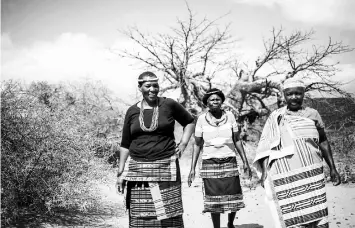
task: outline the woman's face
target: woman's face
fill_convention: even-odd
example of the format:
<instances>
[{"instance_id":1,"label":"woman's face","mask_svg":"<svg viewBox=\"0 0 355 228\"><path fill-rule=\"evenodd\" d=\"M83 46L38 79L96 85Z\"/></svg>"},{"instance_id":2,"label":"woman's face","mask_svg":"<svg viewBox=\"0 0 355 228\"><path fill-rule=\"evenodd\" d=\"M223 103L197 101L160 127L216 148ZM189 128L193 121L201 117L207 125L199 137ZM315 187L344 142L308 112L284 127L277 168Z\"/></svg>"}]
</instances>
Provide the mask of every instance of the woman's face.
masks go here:
<instances>
[{"instance_id":1,"label":"woman's face","mask_svg":"<svg viewBox=\"0 0 355 228\"><path fill-rule=\"evenodd\" d=\"M148 102L152 102L156 101L158 96L159 90L159 85L157 81L146 81L148 82L144 82L139 88L142 93L144 99Z\"/></svg>"},{"instance_id":2,"label":"woman's face","mask_svg":"<svg viewBox=\"0 0 355 228\"><path fill-rule=\"evenodd\" d=\"M288 109L292 111L296 111L300 109L302 106L305 91L303 87L297 87L293 88L288 88L284 90L284 95L285 99Z\"/></svg>"},{"instance_id":3,"label":"woman's face","mask_svg":"<svg viewBox=\"0 0 355 228\"><path fill-rule=\"evenodd\" d=\"M222 101L221 97L216 94L214 94L210 96L207 100L207 106L208 106L210 110L217 110L221 109Z\"/></svg>"}]
</instances>

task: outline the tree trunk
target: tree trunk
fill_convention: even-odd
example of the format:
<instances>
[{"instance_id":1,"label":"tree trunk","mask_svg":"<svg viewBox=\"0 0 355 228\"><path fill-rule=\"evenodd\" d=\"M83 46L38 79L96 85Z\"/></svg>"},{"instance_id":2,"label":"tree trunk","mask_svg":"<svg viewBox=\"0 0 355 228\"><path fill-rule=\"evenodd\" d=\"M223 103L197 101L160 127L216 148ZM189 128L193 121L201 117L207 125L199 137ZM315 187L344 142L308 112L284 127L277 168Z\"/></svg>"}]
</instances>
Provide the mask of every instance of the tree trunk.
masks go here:
<instances>
[{"instance_id":1,"label":"tree trunk","mask_svg":"<svg viewBox=\"0 0 355 228\"><path fill-rule=\"evenodd\" d=\"M244 103L245 105L246 96L249 94L256 94L260 95L265 94L268 98L273 92L273 88L281 92L281 87L279 82L273 82L266 79L259 79L254 81L246 80L242 78L238 80L231 90L227 93L226 98L226 104L231 107L231 109L239 115L241 115L243 111ZM260 97L259 104L252 108L253 110L257 112L261 115L264 115L268 113L268 111L263 101Z\"/></svg>"}]
</instances>

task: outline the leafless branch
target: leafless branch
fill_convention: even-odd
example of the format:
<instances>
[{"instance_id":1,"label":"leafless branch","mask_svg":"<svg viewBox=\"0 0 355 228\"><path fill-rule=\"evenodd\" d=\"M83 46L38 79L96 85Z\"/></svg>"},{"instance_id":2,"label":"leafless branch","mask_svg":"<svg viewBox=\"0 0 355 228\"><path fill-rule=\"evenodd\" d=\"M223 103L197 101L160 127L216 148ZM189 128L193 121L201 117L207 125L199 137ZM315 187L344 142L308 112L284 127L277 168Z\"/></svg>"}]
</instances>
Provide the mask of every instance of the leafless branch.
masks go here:
<instances>
[{"instance_id":1,"label":"leafless branch","mask_svg":"<svg viewBox=\"0 0 355 228\"><path fill-rule=\"evenodd\" d=\"M188 15L186 20L177 19L176 26L171 28L171 33L161 34L151 36L144 33L136 27L131 27L121 32L138 46L140 51L134 51L125 49L120 51L120 56L131 59L164 73L164 78L172 84L162 88L163 92L176 89L178 84L184 101L183 105L189 105L193 103L192 99L198 97L195 92L194 85L190 84L192 79L197 79L201 80L205 83L211 84L211 80L215 75L217 70L226 69L223 66L227 64L224 54L230 50L227 48L235 42L229 34L229 24L220 30L217 22L226 15L224 15L213 20L209 20L205 17L198 21L196 16L192 11L187 2L186 4Z\"/></svg>"}]
</instances>

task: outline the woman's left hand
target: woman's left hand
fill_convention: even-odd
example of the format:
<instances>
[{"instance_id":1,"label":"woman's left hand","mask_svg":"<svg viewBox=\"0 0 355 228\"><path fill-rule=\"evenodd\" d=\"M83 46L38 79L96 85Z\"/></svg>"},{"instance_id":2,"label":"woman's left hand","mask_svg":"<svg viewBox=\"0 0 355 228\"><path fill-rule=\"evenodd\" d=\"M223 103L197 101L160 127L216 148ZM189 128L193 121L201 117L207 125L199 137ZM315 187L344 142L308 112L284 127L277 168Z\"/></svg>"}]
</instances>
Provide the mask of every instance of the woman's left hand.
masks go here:
<instances>
[{"instance_id":1,"label":"woman's left hand","mask_svg":"<svg viewBox=\"0 0 355 228\"><path fill-rule=\"evenodd\" d=\"M340 185L341 182L341 178L339 174L335 168L334 168L330 170L331 181L332 181L334 186Z\"/></svg>"},{"instance_id":2,"label":"woman's left hand","mask_svg":"<svg viewBox=\"0 0 355 228\"><path fill-rule=\"evenodd\" d=\"M244 164L243 167L244 174L248 176L250 180L252 177L252 173L251 169L249 165Z\"/></svg>"},{"instance_id":3,"label":"woman's left hand","mask_svg":"<svg viewBox=\"0 0 355 228\"><path fill-rule=\"evenodd\" d=\"M178 157L179 159L182 155L187 145L182 143L177 143L176 146L175 150L177 155L178 155Z\"/></svg>"},{"instance_id":4,"label":"woman's left hand","mask_svg":"<svg viewBox=\"0 0 355 228\"><path fill-rule=\"evenodd\" d=\"M188 177L188 186L190 187L192 183L195 178L195 170L191 170Z\"/></svg>"}]
</instances>

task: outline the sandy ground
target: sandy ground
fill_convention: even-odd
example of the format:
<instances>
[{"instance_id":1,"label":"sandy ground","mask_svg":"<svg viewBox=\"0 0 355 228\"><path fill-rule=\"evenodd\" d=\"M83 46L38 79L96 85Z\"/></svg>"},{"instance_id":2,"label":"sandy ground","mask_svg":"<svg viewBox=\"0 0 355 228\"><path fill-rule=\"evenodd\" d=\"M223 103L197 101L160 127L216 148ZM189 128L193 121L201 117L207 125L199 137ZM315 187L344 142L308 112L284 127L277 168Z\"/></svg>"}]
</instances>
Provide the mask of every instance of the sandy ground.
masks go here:
<instances>
[{"instance_id":1,"label":"sandy ground","mask_svg":"<svg viewBox=\"0 0 355 228\"><path fill-rule=\"evenodd\" d=\"M63 222L49 223L42 223L41 227L49 228L80 227L100 227L123 228L128 228L128 215L123 209L123 195L117 193L116 189L114 184L116 180L112 180L111 185L107 186L101 186L102 203L105 209L102 213L94 215L87 215L79 216L73 224L73 219L69 218L65 214L67 221ZM182 192L184 211L184 223L186 228L213 228L212 222L209 213L202 214L203 207L202 184L202 179L196 179L190 188L186 185L190 162L188 156L183 156L182 160L180 160L180 164L182 177ZM330 228L348 228L355 227L355 184L342 184L336 187L329 183L326 187L328 201ZM243 186L244 199L246 207L237 213L237 217L234 222L235 228L274 228L272 219L264 200L264 189L257 185L255 189L250 189ZM227 214L221 215L221 227L226 227L227 223Z\"/></svg>"},{"instance_id":2,"label":"sandy ground","mask_svg":"<svg viewBox=\"0 0 355 228\"><path fill-rule=\"evenodd\" d=\"M75 216L71 217L65 216L68 221L57 223L42 223L40 227L50 228L82 227L100 227L123 228L128 228L128 215L123 210L123 195L117 193L114 184L107 186L102 186L101 192L106 210L102 213L98 215L89 215L81 216L73 223ZM328 200L330 228L348 228L355 227L355 184L345 184L335 187L328 183L326 187ZM246 207L237 213L237 217L234 222L235 228L273 228L273 221L264 200L264 189L258 185L255 189L243 188L244 196ZM202 214L203 204L201 179L195 180L190 188L186 182L188 169L182 169L182 183L184 214L184 223L186 228L213 228L209 213ZM221 227L226 227L227 221L227 214L221 215Z\"/></svg>"},{"instance_id":3,"label":"sandy ground","mask_svg":"<svg viewBox=\"0 0 355 228\"><path fill-rule=\"evenodd\" d=\"M355 227L355 184L348 184L335 187L331 184L327 184L327 193L329 209L329 215L330 227L333 228L339 227L346 228ZM234 226L237 228L274 228L273 223L269 212L267 206L264 202L264 192L262 187L258 186L255 190L243 189L244 192L246 208L245 208L237 213L237 217L234 222ZM203 204L201 184L201 180L197 180L189 189L186 182L182 186L183 191L184 217L185 228L213 228L210 216L208 213L202 214ZM125 216L118 218L118 223L117 227L122 228L128 228L128 218L125 213ZM227 221L227 215L223 214L221 218L221 227L226 227ZM122 199L122 196L117 197Z\"/></svg>"},{"instance_id":4,"label":"sandy ground","mask_svg":"<svg viewBox=\"0 0 355 228\"><path fill-rule=\"evenodd\" d=\"M212 222L209 213L202 214L203 207L202 184L202 180L198 178L193 183L191 187L188 187L187 180L189 169L188 165L190 162L184 159L181 163L182 185L182 192L184 211L184 223L186 228L213 228ZM330 228L348 228L355 227L355 184L345 184L335 187L330 183L326 187L328 201ZM244 198L246 206L247 207L238 212L234 224L235 228L274 228L272 219L264 200L264 190L261 186L257 186L255 189L243 188ZM122 228L128 228L128 218L126 213L125 215L119 218L117 227ZM223 214L221 217L221 227L226 227L227 223L227 214ZM117 197L123 200L122 195Z\"/></svg>"}]
</instances>

